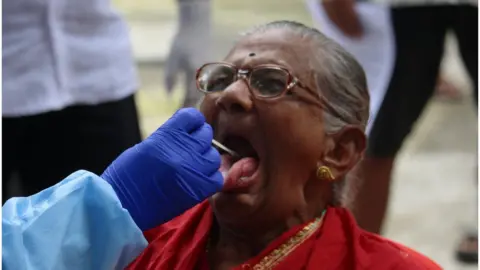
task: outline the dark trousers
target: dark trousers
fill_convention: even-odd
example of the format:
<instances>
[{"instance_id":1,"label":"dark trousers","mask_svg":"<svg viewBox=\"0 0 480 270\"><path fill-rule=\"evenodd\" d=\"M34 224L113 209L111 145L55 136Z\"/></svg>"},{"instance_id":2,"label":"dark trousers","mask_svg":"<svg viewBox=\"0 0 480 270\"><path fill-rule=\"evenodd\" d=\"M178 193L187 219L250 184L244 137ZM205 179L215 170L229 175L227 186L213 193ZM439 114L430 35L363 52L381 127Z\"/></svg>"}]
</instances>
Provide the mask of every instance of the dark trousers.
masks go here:
<instances>
[{"instance_id":1,"label":"dark trousers","mask_svg":"<svg viewBox=\"0 0 480 270\"><path fill-rule=\"evenodd\" d=\"M401 147L405 139L410 132L414 124L421 114L434 91L444 50L445 39L447 31L452 31L458 40L459 50L474 87L473 91L475 106L478 99L478 8L470 5L430 5L432 6L409 7L401 7L392 9L392 22L396 43L396 59L392 77L381 107L374 122L369 138L368 156L378 158L393 158Z\"/></svg>"},{"instance_id":2,"label":"dark trousers","mask_svg":"<svg viewBox=\"0 0 480 270\"><path fill-rule=\"evenodd\" d=\"M108 165L123 151L141 141L141 136L134 96L130 96L121 100L92 106L88 105L71 106L62 110L26 117L3 117L3 134L2 138L3 152L2 189L3 203L11 197L8 187L15 173L20 177L22 193L14 195L29 196L57 183L76 170L85 169L100 175Z\"/></svg>"}]
</instances>

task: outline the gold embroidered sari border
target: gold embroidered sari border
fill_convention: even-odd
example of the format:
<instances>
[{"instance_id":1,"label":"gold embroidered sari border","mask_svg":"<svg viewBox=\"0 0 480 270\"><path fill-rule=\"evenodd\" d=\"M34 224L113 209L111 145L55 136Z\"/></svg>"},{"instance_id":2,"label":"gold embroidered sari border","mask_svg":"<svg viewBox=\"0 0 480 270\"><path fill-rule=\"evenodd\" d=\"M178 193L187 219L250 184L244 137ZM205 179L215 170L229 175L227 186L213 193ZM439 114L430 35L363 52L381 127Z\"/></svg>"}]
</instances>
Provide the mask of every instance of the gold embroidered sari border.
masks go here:
<instances>
[{"instance_id":1,"label":"gold embroidered sari border","mask_svg":"<svg viewBox=\"0 0 480 270\"><path fill-rule=\"evenodd\" d=\"M314 234L321 225L323 220L324 214L322 216L316 219L307 225L300 231L286 242L279 247L274 250L266 256L257 264L253 266L253 270L263 270L272 269L299 246L305 242L308 238Z\"/></svg>"}]
</instances>

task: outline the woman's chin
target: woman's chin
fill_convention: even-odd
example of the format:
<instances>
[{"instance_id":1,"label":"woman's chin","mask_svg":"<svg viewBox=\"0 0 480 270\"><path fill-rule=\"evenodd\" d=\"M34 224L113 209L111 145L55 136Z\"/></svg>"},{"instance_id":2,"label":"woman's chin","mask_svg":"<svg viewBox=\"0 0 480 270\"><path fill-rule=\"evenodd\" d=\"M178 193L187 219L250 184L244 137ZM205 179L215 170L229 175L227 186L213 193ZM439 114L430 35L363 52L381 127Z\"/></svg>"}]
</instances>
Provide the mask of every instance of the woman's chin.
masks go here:
<instances>
[{"instance_id":1,"label":"woman's chin","mask_svg":"<svg viewBox=\"0 0 480 270\"><path fill-rule=\"evenodd\" d=\"M244 186L240 186L237 188L231 189L217 193L210 198L210 202L214 211L216 216L221 219L227 221L233 221L241 219L242 220L249 217L253 213L260 202L262 182L260 170L259 168L248 181L251 185Z\"/></svg>"},{"instance_id":2,"label":"woman's chin","mask_svg":"<svg viewBox=\"0 0 480 270\"><path fill-rule=\"evenodd\" d=\"M254 206L256 200L254 195L248 193L234 192L220 192L216 194L211 197L210 201L213 207L217 209L222 208L234 209L243 208L250 208Z\"/></svg>"},{"instance_id":3,"label":"woman's chin","mask_svg":"<svg viewBox=\"0 0 480 270\"><path fill-rule=\"evenodd\" d=\"M220 223L227 224L232 224L238 226L242 226L242 224L247 223L253 212L252 199L246 194L220 194L220 193L211 198L211 203L214 214L216 218Z\"/></svg>"}]
</instances>

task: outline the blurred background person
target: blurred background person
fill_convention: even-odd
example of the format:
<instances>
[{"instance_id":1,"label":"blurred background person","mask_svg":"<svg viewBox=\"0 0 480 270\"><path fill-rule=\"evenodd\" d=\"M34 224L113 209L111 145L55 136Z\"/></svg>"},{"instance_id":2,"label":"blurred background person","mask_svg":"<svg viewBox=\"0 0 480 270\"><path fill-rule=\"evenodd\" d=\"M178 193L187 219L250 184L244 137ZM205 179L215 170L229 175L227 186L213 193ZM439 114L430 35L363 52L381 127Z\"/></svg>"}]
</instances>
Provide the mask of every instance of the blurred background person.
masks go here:
<instances>
[{"instance_id":1,"label":"blurred background person","mask_svg":"<svg viewBox=\"0 0 480 270\"><path fill-rule=\"evenodd\" d=\"M367 128L368 133L371 129L371 123L375 119L382 102L392 74L395 60L395 47L392 28L390 24L390 10L385 6L368 3L363 3L359 5L355 4L354 0L327 1L308 0L307 5L317 28L321 29L325 34L338 42L357 58L366 71L367 79L371 100L369 124ZM344 16L346 20L350 20L343 29L336 25ZM357 16L357 12L361 14L361 18Z\"/></svg>"},{"instance_id":2,"label":"blurred background person","mask_svg":"<svg viewBox=\"0 0 480 270\"><path fill-rule=\"evenodd\" d=\"M183 86L185 90L182 107L195 107L201 97L196 88L195 79L195 74L196 70L209 56L211 29L211 9L210 0L178 0L179 21L178 31L171 46L169 56L166 62L165 88L169 94L173 91L179 77L183 77Z\"/></svg>"},{"instance_id":3,"label":"blurred background person","mask_svg":"<svg viewBox=\"0 0 480 270\"><path fill-rule=\"evenodd\" d=\"M382 225L387 208L392 172L398 152L436 88L439 95L455 98L459 91L439 74L447 31L452 31L458 40L460 53L473 84L475 105L477 105L478 67L478 9L475 1L467 0L448 1L444 0L428 1L417 1L399 0L369 1L342 0L328 1L307 0L309 9L318 25L325 33L340 43L357 57L366 70L372 98L372 109L369 130L369 147L367 155L360 168L362 184L350 190L358 191L354 212L361 227L375 233L381 233ZM468 235L460 245L459 258L465 261L477 262L477 236Z\"/></svg>"},{"instance_id":4,"label":"blurred background person","mask_svg":"<svg viewBox=\"0 0 480 270\"><path fill-rule=\"evenodd\" d=\"M45 1L23 0L3 2L2 17L3 98L2 102L3 138L3 203L12 196L10 186L13 175L17 174L21 182L21 195L31 195L55 183L75 170L84 169L100 174L110 162L124 150L142 140L134 94L140 86L133 57L128 26L109 0L69 1ZM196 0L179 0L180 9L178 39L183 44L187 43L192 46L174 46L170 63L172 76L195 63L191 58L197 54L190 52L196 48L199 26L203 26L204 17L196 13L207 9L210 1ZM40 180L34 176L40 171L45 175Z\"/></svg>"}]
</instances>

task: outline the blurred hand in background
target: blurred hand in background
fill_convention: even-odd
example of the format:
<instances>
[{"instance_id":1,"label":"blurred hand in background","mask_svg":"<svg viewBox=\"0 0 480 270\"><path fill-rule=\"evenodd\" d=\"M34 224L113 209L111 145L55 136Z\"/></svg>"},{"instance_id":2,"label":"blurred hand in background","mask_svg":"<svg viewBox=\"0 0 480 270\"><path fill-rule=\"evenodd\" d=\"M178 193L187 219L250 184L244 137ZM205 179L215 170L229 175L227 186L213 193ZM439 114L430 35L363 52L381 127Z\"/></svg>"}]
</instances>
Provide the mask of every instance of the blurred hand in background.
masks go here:
<instances>
[{"instance_id":1,"label":"blurred hand in background","mask_svg":"<svg viewBox=\"0 0 480 270\"><path fill-rule=\"evenodd\" d=\"M186 89L186 93L182 107L194 107L200 98L200 93L196 91L195 78L195 70L204 62L208 59L210 46L211 32L211 9L210 0L177 0L179 9L178 30L172 43L166 65L166 69L165 84L167 92L171 93L176 85L179 77L184 76L184 81Z\"/></svg>"}]
</instances>

